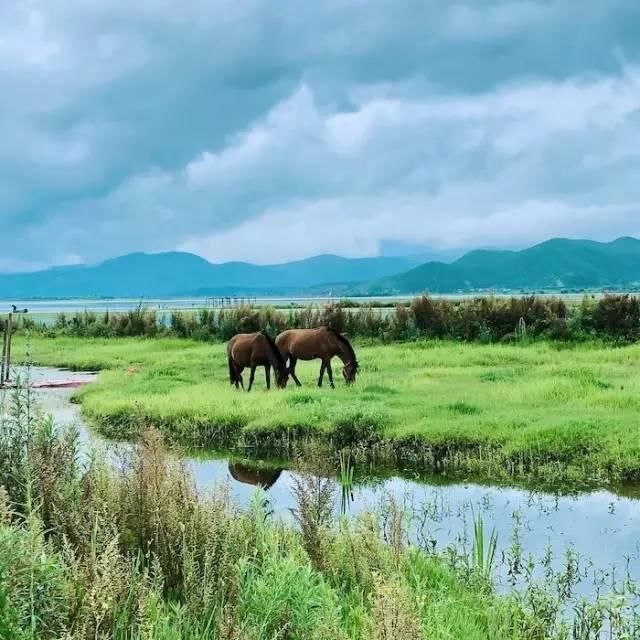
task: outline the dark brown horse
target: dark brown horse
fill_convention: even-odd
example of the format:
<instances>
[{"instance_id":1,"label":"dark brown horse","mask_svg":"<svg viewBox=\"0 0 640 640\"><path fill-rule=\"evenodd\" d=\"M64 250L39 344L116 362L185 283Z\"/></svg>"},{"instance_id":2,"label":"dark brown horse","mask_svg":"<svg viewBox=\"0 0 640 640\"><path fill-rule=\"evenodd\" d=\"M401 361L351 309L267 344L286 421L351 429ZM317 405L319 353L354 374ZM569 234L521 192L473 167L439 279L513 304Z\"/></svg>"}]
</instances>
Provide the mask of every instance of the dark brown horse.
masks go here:
<instances>
[{"instance_id":1,"label":"dark brown horse","mask_svg":"<svg viewBox=\"0 0 640 640\"><path fill-rule=\"evenodd\" d=\"M282 469L264 469L239 463L233 463L229 462L229 472L233 479L242 483L260 487L266 490L270 489L276 482L282 473Z\"/></svg>"},{"instance_id":2,"label":"dark brown horse","mask_svg":"<svg viewBox=\"0 0 640 640\"><path fill-rule=\"evenodd\" d=\"M325 371L327 372L331 387L334 388L331 359L336 356L343 362L342 374L347 384L355 382L359 365L353 347L345 337L336 331L325 327L313 329L300 329L283 331L275 340L282 356L289 364L289 372L297 386L302 386L295 373L296 364L298 360L306 360L321 359L321 365L318 386L321 388Z\"/></svg>"},{"instance_id":3,"label":"dark brown horse","mask_svg":"<svg viewBox=\"0 0 640 640\"><path fill-rule=\"evenodd\" d=\"M276 376L276 383L279 388L285 388L289 375L286 363L272 338L265 333L258 332L249 334L236 334L228 343L227 347L230 384L244 388L242 372L246 367L250 367L250 379L247 391L251 391L254 380L256 368L262 365L265 369L266 387L270 390L270 373L273 366Z\"/></svg>"}]
</instances>

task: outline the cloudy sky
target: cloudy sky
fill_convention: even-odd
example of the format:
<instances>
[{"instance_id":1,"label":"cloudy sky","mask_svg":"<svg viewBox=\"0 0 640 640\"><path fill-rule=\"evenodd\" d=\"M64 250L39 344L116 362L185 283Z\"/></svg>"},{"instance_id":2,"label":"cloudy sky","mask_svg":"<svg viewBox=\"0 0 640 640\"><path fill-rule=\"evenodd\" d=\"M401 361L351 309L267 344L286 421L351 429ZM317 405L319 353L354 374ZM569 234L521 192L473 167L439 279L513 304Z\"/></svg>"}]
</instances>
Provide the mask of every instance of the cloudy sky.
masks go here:
<instances>
[{"instance_id":1,"label":"cloudy sky","mask_svg":"<svg viewBox=\"0 0 640 640\"><path fill-rule=\"evenodd\" d=\"M322 253L362 256L425 247L444 250L489 246L521 247L555 235L603 239L640 234L640 8L638 0L347 0L313 2L247 0L16 0L0 2L0 226L3 240L0 271L28 270L54 264L96 261L132 251L190 250L216 262L237 259L267 264Z\"/></svg>"}]
</instances>

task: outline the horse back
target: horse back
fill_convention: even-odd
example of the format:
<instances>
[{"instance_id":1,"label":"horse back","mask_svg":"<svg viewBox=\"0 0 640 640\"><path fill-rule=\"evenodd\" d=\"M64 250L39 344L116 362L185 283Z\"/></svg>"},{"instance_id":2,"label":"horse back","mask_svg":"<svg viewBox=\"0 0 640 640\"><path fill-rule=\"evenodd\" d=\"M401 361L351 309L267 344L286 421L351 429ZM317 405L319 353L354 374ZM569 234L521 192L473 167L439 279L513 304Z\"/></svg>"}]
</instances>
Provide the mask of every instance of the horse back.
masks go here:
<instances>
[{"instance_id":1,"label":"horse back","mask_svg":"<svg viewBox=\"0 0 640 640\"><path fill-rule=\"evenodd\" d=\"M238 334L234 336L229 340L227 348L228 355L240 366L250 366L252 360L255 356L256 350L260 351L258 343L259 338L265 339L260 333L251 333L247 334Z\"/></svg>"},{"instance_id":2,"label":"horse back","mask_svg":"<svg viewBox=\"0 0 640 640\"><path fill-rule=\"evenodd\" d=\"M275 340L276 345L283 356L289 352L289 347L294 334L296 330L285 330L278 335Z\"/></svg>"},{"instance_id":3,"label":"horse back","mask_svg":"<svg viewBox=\"0 0 640 640\"><path fill-rule=\"evenodd\" d=\"M284 355L289 355L302 360L312 359L325 356L331 351L331 344L330 336L326 330L322 328L316 328L312 329L293 329L282 332L276 339L276 343L280 351Z\"/></svg>"}]
</instances>

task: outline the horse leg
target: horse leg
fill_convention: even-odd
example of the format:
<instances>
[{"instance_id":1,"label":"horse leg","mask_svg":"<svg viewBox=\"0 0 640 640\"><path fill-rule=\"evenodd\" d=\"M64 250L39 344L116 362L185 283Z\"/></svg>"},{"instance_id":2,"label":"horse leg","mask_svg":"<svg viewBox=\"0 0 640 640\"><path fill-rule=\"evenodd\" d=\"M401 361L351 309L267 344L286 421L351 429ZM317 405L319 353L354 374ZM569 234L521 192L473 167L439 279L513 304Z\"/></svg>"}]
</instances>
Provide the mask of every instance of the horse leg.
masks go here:
<instances>
[{"instance_id":1,"label":"horse leg","mask_svg":"<svg viewBox=\"0 0 640 640\"><path fill-rule=\"evenodd\" d=\"M236 389L239 389L241 384L243 387L242 380L242 368L237 366L238 365L234 365L234 369L235 385Z\"/></svg>"},{"instance_id":2,"label":"horse leg","mask_svg":"<svg viewBox=\"0 0 640 640\"><path fill-rule=\"evenodd\" d=\"M266 384L268 391L270 388L270 371L271 369L270 365L265 365L265 372Z\"/></svg>"},{"instance_id":3,"label":"horse leg","mask_svg":"<svg viewBox=\"0 0 640 640\"><path fill-rule=\"evenodd\" d=\"M301 387L302 386L300 382L295 373L295 368L297 363L297 359L295 357L291 356L290 357L289 372L297 387Z\"/></svg>"},{"instance_id":4,"label":"horse leg","mask_svg":"<svg viewBox=\"0 0 640 640\"><path fill-rule=\"evenodd\" d=\"M251 365L249 384L247 391L248 392L250 392L252 388L255 376L256 365Z\"/></svg>"},{"instance_id":5,"label":"horse leg","mask_svg":"<svg viewBox=\"0 0 640 640\"><path fill-rule=\"evenodd\" d=\"M318 387L322 387L323 379L325 371L326 365L324 359L321 364L320 373L318 383Z\"/></svg>"},{"instance_id":6,"label":"horse leg","mask_svg":"<svg viewBox=\"0 0 640 640\"><path fill-rule=\"evenodd\" d=\"M331 388L335 388L332 372L331 363L330 359L328 359L325 366L328 376Z\"/></svg>"}]
</instances>

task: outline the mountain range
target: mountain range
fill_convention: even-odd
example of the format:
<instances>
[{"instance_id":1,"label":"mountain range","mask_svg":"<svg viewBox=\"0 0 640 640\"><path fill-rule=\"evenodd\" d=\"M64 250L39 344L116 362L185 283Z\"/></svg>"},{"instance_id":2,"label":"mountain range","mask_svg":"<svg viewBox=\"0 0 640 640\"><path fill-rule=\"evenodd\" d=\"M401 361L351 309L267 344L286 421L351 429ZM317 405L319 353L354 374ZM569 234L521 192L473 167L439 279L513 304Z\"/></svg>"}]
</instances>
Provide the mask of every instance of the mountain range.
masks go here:
<instances>
[{"instance_id":1,"label":"mountain range","mask_svg":"<svg viewBox=\"0 0 640 640\"><path fill-rule=\"evenodd\" d=\"M608 243L601 243L593 241L555 238L521 251L501 251L479 250L468 253L451 263L429 262L414 268L404 273L382 278L377 281L354 287L350 293L385 294L413 293L427 290L436 293L447 293L486 290L541 290L586 289L613 287L630 287L640 284L640 240L629 237L624 237Z\"/></svg>"},{"instance_id":2,"label":"mountain range","mask_svg":"<svg viewBox=\"0 0 640 640\"><path fill-rule=\"evenodd\" d=\"M295 262L263 266L240 262L213 264L196 255L178 252L153 254L135 253L108 260L95 266L83 265L51 268L45 271L0 275L0 298L135 297L208 296L221 295L283 295L303 292L312 287L327 283L354 283L366 280L375 280L404 272L424 262L421 257L384 257L352 259L329 255L322 255Z\"/></svg>"},{"instance_id":3,"label":"mountain range","mask_svg":"<svg viewBox=\"0 0 640 640\"><path fill-rule=\"evenodd\" d=\"M449 293L488 290L546 290L630 287L640 283L640 240L626 236L609 243L579 240L553 239L521 251L475 250L452 262L434 261L425 262L426 255L350 259L331 255L323 255L288 263L264 266L241 262L213 264L193 254L174 252L153 254L135 253L112 259L93 266L83 265L53 268L37 272L0 275L0 298L143 297L249 295L256 296L322 294L351 295L398 295L424 292Z\"/></svg>"}]
</instances>

